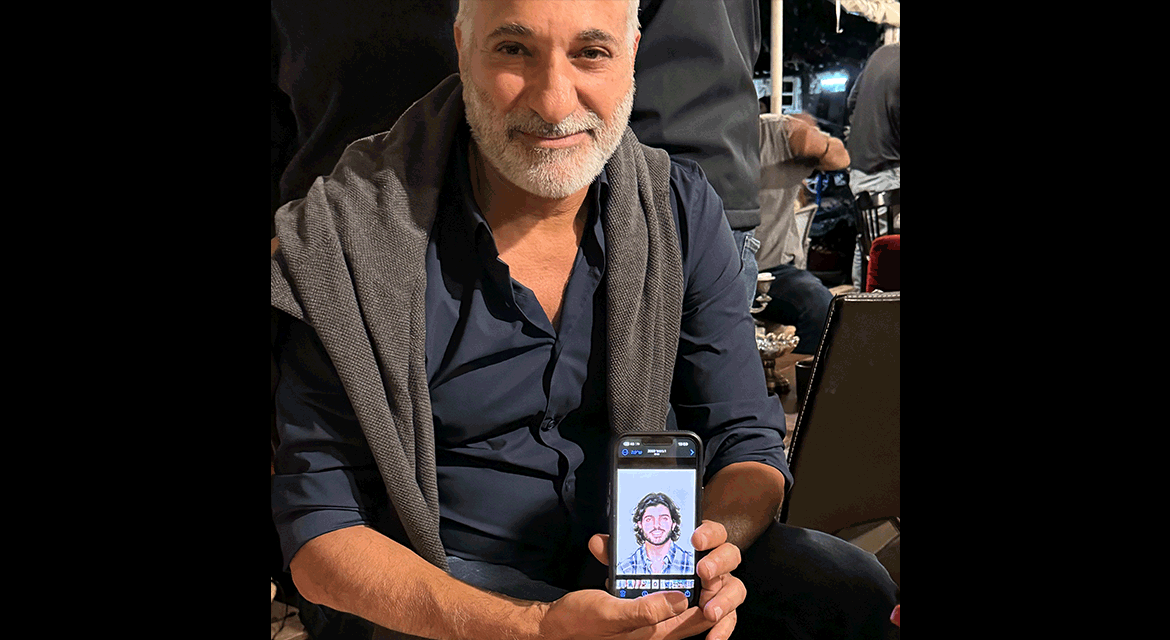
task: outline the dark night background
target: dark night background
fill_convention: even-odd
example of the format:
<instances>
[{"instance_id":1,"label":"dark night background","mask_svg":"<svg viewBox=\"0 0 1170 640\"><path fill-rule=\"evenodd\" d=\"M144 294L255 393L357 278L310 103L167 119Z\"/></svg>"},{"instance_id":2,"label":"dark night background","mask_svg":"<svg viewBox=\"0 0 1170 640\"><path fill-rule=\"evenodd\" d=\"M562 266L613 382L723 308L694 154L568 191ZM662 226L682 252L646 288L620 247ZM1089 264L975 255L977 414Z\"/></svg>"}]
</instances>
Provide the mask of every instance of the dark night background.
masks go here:
<instances>
[{"instance_id":1,"label":"dark night background","mask_svg":"<svg viewBox=\"0 0 1170 640\"><path fill-rule=\"evenodd\" d=\"M844 59L863 62L880 44L882 28L860 16L849 14L842 10L841 17L842 34L835 33L836 24L835 4L826 0L784 0L783 40L786 68L795 70L796 64L805 64L813 66L830 65ZM771 0L760 0L763 49L756 67L757 71L767 70L770 65Z\"/></svg>"},{"instance_id":2,"label":"dark night background","mask_svg":"<svg viewBox=\"0 0 1170 640\"><path fill-rule=\"evenodd\" d=\"M840 21L841 33L837 33L836 4L827 0L783 0L783 42L784 75L802 77L801 111L816 117L821 128L838 137L843 137L847 117L845 105L849 90L868 57L881 45L884 28L860 16L849 14L842 8ZM760 0L762 41L761 52L755 66L755 77L760 78L770 77L772 5L771 0ZM843 92L815 94L810 92L812 78L822 72L842 71L850 77Z\"/></svg>"}]
</instances>

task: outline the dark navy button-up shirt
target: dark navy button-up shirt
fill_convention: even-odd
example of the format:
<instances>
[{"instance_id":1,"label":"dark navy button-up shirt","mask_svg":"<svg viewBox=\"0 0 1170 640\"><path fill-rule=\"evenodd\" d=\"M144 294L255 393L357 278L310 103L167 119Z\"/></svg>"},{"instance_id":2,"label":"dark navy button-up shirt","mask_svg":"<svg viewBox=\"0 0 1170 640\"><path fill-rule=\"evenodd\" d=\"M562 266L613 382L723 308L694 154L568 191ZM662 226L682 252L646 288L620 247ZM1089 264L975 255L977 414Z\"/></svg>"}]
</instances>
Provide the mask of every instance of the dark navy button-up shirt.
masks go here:
<instances>
[{"instance_id":1,"label":"dark navy button-up shirt","mask_svg":"<svg viewBox=\"0 0 1170 640\"><path fill-rule=\"evenodd\" d=\"M455 144L426 254L426 365L435 429L441 539L449 555L515 566L532 577L564 585L586 556L588 536L609 531L605 510L609 471L605 453L611 431L605 406L605 239L602 221L609 193L604 171L589 188L587 224L565 292L559 331L554 328L531 290L510 277L508 266L499 259L492 232L472 198L466 153L468 133L465 125ZM784 420L778 402L767 397L753 326L736 279L742 266L719 200L696 163L676 159L671 165L671 199L682 253L685 290L681 333L672 389L671 427L695 431L706 444L705 479L730 463L751 460L773 465L792 482L783 451ZM275 401L280 442L275 463L273 510L287 564L307 539L360 523L389 532L394 516L375 462L329 358L310 326L292 320L277 350L281 376Z\"/></svg>"}]
</instances>

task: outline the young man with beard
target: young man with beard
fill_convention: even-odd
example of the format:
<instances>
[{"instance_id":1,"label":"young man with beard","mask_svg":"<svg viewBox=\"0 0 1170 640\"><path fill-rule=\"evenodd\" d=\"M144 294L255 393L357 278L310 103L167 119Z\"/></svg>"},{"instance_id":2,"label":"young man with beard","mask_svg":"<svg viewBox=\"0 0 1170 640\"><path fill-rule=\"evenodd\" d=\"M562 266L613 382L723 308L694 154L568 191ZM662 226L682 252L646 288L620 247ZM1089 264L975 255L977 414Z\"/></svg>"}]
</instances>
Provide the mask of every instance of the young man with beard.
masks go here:
<instances>
[{"instance_id":1,"label":"young man with beard","mask_svg":"<svg viewBox=\"0 0 1170 640\"><path fill-rule=\"evenodd\" d=\"M662 574L691 574L694 570L694 554L677 544L680 535L681 513L674 503L665 493L651 493L644 497L635 508L633 517L635 536L639 546L630 557L618 565L618 573L629 575Z\"/></svg>"},{"instance_id":2,"label":"young man with beard","mask_svg":"<svg viewBox=\"0 0 1170 640\"><path fill-rule=\"evenodd\" d=\"M332 173L277 213L271 280L273 308L279 312L273 351L281 373L275 397L280 444L275 462L273 509L286 560L300 593L329 619L349 620L373 637L520 638L729 637L742 612L770 631L786 626L794 636L875 637L889 622L894 586L874 557L829 536L773 523L791 478L782 447L784 419L766 393L755 347L752 322L735 279L741 267L720 202L697 165L640 144L626 125L634 92L633 64L638 44L636 0L470 0L462 3L454 30L461 70L413 106L390 131L353 142ZM638 600L620 600L603 592L606 557L606 443L612 433L686 425L706 441L704 520L690 539L694 549L708 553L695 567L703 582L699 607L688 608L680 593L660 593ZM748 581L736 576L742 554L763 570ZM741 609L751 580L759 611ZM780 563L791 578L778 582L770 568Z\"/></svg>"}]
</instances>

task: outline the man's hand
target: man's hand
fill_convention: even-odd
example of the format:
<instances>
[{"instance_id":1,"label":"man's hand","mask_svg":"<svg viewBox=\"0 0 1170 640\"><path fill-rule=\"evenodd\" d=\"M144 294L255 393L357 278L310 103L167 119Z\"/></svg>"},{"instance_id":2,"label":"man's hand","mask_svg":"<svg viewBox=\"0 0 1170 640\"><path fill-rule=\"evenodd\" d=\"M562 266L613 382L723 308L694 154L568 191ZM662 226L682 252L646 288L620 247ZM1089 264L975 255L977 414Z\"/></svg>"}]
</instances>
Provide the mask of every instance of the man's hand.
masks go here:
<instances>
[{"instance_id":1,"label":"man's hand","mask_svg":"<svg viewBox=\"0 0 1170 640\"><path fill-rule=\"evenodd\" d=\"M540 637L560 640L585 639L671 640L691 636L710 626L697 608L687 609L687 598L678 592L662 592L631 600L617 598L601 590L592 589L572 592L547 605L540 626Z\"/></svg>"},{"instance_id":2,"label":"man's hand","mask_svg":"<svg viewBox=\"0 0 1170 640\"><path fill-rule=\"evenodd\" d=\"M651 635L650 638L683 638L700 633L709 628L708 640L724 640L730 635L736 624L736 609L746 598L746 590L744 583L729 573L738 567L741 558L739 549L727 541L727 533L722 524L705 519L690 538L695 551L711 551L695 566L704 587L700 593L699 607L689 609L674 619L657 625L663 629L674 623L675 628L667 630L667 636ZM600 562L608 565L608 535L596 534L590 540L588 545L591 552ZM636 602L660 595L654 594L632 601Z\"/></svg>"},{"instance_id":3,"label":"man's hand","mask_svg":"<svg viewBox=\"0 0 1170 640\"><path fill-rule=\"evenodd\" d=\"M819 129L815 120L806 114L792 114L787 122L789 148L795 157L818 160L816 168L825 171L844 169L850 165L850 157L842 141L832 137Z\"/></svg>"}]
</instances>

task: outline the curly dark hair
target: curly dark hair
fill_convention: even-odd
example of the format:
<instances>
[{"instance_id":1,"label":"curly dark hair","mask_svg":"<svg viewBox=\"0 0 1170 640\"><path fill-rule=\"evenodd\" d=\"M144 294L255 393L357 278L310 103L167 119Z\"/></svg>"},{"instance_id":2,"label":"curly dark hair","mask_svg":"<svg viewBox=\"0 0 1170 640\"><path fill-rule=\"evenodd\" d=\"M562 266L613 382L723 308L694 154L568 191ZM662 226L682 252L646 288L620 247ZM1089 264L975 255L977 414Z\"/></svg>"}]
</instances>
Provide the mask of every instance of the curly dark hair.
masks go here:
<instances>
[{"instance_id":1,"label":"curly dark hair","mask_svg":"<svg viewBox=\"0 0 1170 640\"><path fill-rule=\"evenodd\" d=\"M649 507L657 505L665 505L669 510L673 525L669 536L671 541L677 541L680 536L681 515L679 509L665 493L649 493L638 503L633 514L634 531L638 545L644 544L646 540L640 526L640 522L645 512Z\"/></svg>"}]
</instances>

